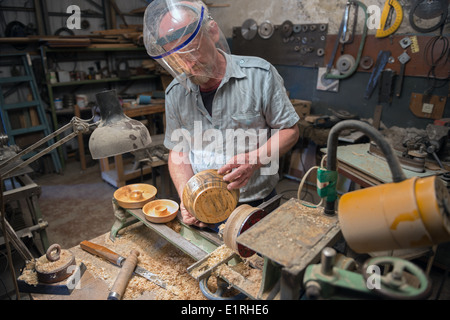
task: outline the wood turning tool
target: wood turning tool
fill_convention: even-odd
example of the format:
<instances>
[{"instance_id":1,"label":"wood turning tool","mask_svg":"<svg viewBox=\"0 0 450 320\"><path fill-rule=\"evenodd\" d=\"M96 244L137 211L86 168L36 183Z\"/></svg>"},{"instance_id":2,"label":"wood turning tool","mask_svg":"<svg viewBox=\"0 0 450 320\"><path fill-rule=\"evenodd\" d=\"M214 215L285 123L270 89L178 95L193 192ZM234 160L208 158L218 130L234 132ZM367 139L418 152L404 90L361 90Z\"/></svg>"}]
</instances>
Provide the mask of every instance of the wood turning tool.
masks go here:
<instances>
[{"instance_id":1,"label":"wood turning tool","mask_svg":"<svg viewBox=\"0 0 450 320\"><path fill-rule=\"evenodd\" d=\"M377 31L375 37L378 38L383 38L388 36L394 33L400 26L402 22L403 18L403 11L402 7L398 1L394 0L389 0L385 2L385 4L381 16L380 27ZM392 18L395 11L395 18L394 23L390 24ZM390 25L389 27L386 25Z\"/></svg>"},{"instance_id":2,"label":"wood turning tool","mask_svg":"<svg viewBox=\"0 0 450 320\"><path fill-rule=\"evenodd\" d=\"M133 249L130 254L125 261L114 283L108 296L108 300L120 300L122 297L135 268L136 268L139 254L139 252Z\"/></svg>"},{"instance_id":3,"label":"wood turning tool","mask_svg":"<svg viewBox=\"0 0 450 320\"><path fill-rule=\"evenodd\" d=\"M368 29L366 21L368 20L367 8L362 2L358 1L351 1L347 3L346 8L343 19L342 19L338 34L329 63L328 63L326 68L325 79L344 79L352 75L356 70L360 62L361 57L364 47ZM350 9L351 5L355 7L354 19L354 23L356 23L357 13L356 13L359 7L364 11L365 15L364 26L360 44L355 62L351 68L344 74L334 74L331 72L333 63L336 56L337 50L340 43L344 28L347 29L346 25L348 21Z\"/></svg>"}]
</instances>

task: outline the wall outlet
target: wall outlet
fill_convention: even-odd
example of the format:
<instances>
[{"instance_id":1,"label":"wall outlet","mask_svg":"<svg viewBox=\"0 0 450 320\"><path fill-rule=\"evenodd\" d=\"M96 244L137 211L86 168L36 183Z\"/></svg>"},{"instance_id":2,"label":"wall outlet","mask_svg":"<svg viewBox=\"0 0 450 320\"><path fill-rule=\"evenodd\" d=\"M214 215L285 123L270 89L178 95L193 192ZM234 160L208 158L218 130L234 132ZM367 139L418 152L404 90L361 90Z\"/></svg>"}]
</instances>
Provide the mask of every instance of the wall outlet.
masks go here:
<instances>
[{"instance_id":1,"label":"wall outlet","mask_svg":"<svg viewBox=\"0 0 450 320\"><path fill-rule=\"evenodd\" d=\"M433 111L434 105L429 103L423 103L422 107L422 111L423 113L427 113L431 114Z\"/></svg>"}]
</instances>

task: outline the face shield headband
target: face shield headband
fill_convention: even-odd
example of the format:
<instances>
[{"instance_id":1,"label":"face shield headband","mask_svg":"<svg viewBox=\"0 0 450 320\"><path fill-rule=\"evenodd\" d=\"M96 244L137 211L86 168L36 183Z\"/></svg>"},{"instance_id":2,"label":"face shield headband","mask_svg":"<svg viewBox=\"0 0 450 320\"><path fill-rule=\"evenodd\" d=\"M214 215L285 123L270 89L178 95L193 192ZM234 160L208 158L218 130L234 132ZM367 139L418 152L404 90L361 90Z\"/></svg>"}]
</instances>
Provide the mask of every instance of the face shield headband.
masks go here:
<instances>
[{"instance_id":1,"label":"face shield headband","mask_svg":"<svg viewBox=\"0 0 450 320\"><path fill-rule=\"evenodd\" d=\"M188 80L199 85L213 79L220 79L223 75L218 71L220 64L216 61L219 54L231 54L226 38L210 16L207 7L200 1L194 0L190 2L185 0L168 5L165 0L155 0L147 7L144 17L144 42L148 55L156 61L189 91L190 87Z\"/></svg>"},{"instance_id":2,"label":"face shield headband","mask_svg":"<svg viewBox=\"0 0 450 320\"><path fill-rule=\"evenodd\" d=\"M190 44L193 39L197 36L200 31L203 22L204 16L204 8L202 5L200 15L198 22L194 22L182 28L176 30L170 34L160 38L156 42L161 48L165 45L176 40L180 39L183 35L187 34L192 33L184 42L168 51L162 54L155 56L150 56L154 59L161 59L175 53L189 44ZM196 11L193 7L182 4L195 12ZM168 8L167 12L170 10Z\"/></svg>"}]
</instances>

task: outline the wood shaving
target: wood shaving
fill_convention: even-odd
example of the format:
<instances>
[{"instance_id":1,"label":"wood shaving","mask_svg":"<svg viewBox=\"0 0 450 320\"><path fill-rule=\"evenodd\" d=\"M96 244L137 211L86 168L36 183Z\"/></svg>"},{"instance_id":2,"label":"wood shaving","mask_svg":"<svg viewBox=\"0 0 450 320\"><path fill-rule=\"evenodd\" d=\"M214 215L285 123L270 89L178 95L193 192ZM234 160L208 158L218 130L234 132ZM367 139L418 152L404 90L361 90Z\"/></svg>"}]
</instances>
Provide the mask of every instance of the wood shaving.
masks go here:
<instances>
[{"instance_id":1,"label":"wood shaving","mask_svg":"<svg viewBox=\"0 0 450 320\"><path fill-rule=\"evenodd\" d=\"M181 225L180 223L177 219L173 219L175 220L172 220L166 223L167 226L173 230L178 233L180 233L181 229Z\"/></svg>"},{"instance_id":2,"label":"wood shaving","mask_svg":"<svg viewBox=\"0 0 450 320\"><path fill-rule=\"evenodd\" d=\"M37 259L36 262L35 266L36 270L37 271L41 273L49 273L59 269L67 265L70 261L72 259L73 255L69 250L65 250L63 249L60 253L60 257L58 260L54 261L49 261L46 256L47 255L44 255Z\"/></svg>"},{"instance_id":3,"label":"wood shaving","mask_svg":"<svg viewBox=\"0 0 450 320\"><path fill-rule=\"evenodd\" d=\"M187 268L196 262L193 259L142 224L135 224L125 229L121 236L113 242L109 240L109 235L105 235L104 243L98 243L125 257L127 257L133 249L140 252L137 265L155 274L166 282L167 288L165 289L150 281L138 275L133 275L128 284L126 290L122 299L127 300L137 299L158 300L206 300L199 287L199 283L188 274ZM118 267L114 266L102 259L85 252L80 249L82 253L76 257L84 256L83 262L94 277L103 279L110 290L120 270Z\"/></svg>"},{"instance_id":4,"label":"wood shaving","mask_svg":"<svg viewBox=\"0 0 450 320\"><path fill-rule=\"evenodd\" d=\"M38 284L38 280L37 273L35 269L36 260L34 259L32 260L27 262L25 267L18 279L21 280L30 285L36 286Z\"/></svg>"},{"instance_id":5,"label":"wood shaving","mask_svg":"<svg viewBox=\"0 0 450 320\"><path fill-rule=\"evenodd\" d=\"M221 245L211 253L207 259L193 270L192 269L191 275L195 278L196 278L201 274L215 265L219 263L231 255L234 254L234 251L225 245Z\"/></svg>"},{"instance_id":6,"label":"wood shaving","mask_svg":"<svg viewBox=\"0 0 450 320\"><path fill-rule=\"evenodd\" d=\"M242 262L234 266L222 265L217 268L215 272L215 276L221 277L234 286L242 289L256 299L262 283L262 270L252 268L246 263Z\"/></svg>"}]
</instances>

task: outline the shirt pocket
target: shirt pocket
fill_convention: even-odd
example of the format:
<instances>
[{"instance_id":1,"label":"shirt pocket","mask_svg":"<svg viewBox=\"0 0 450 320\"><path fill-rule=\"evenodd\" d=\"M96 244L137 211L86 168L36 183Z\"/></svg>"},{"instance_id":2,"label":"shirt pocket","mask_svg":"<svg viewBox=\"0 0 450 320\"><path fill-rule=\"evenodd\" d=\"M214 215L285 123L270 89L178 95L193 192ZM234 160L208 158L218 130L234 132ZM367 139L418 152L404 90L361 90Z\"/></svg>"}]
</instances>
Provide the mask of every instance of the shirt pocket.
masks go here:
<instances>
[{"instance_id":1,"label":"shirt pocket","mask_svg":"<svg viewBox=\"0 0 450 320\"><path fill-rule=\"evenodd\" d=\"M260 128L264 126L265 122L263 117L260 113L252 111L250 112L242 113L238 112L231 115L231 117L234 128Z\"/></svg>"}]
</instances>

